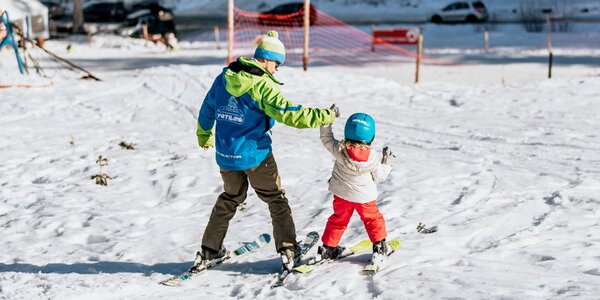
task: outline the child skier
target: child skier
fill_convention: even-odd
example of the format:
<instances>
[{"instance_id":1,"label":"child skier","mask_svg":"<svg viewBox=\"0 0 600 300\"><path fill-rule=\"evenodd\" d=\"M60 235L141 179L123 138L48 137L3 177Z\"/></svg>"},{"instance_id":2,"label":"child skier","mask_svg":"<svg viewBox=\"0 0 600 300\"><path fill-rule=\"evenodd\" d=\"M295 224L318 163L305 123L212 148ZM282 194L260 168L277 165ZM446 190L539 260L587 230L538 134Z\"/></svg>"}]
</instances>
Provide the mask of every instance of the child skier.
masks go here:
<instances>
[{"instance_id":1,"label":"child skier","mask_svg":"<svg viewBox=\"0 0 600 300\"><path fill-rule=\"evenodd\" d=\"M334 212L329 218L322 239L323 245L317 249L322 259L336 259L345 249L338 244L355 209L356 210L364 224L370 240L373 244L373 262L379 262L383 260L387 252L385 220L376 206L377 190L376 183L386 179L391 170L388 160L392 154L388 147L384 147L382 156L371 152L371 145L375 136L375 121L370 115L363 113L354 113L346 122L344 131L345 139L341 141L335 139L330 125L320 126L320 138L325 147L335 157L335 162L329 184L329 190L334 194L333 207Z\"/></svg>"}]
</instances>

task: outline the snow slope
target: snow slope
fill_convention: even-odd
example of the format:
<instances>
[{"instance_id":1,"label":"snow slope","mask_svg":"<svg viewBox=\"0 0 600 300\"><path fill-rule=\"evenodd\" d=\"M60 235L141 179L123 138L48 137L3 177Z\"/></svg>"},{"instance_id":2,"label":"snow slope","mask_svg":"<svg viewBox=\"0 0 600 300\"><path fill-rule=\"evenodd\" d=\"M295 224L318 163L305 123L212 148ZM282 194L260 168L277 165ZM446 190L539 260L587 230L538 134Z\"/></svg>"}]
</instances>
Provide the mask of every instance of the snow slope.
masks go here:
<instances>
[{"instance_id":1,"label":"snow slope","mask_svg":"<svg viewBox=\"0 0 600 300\"><path fill-rule=\"evenodd\" d=\"M457 66L424 65L421 85L412 85L412 63L311 67L307 73L296 67L283 67L276 76L287 84L281 88L287 97L307 106L328 107L334 102L341 107L342 115L333 128L339 138L346 118L355 111L371 113L379 124L375 149L388 145L396 153L391 178L380 186L379 206L385 216L390 238L399 238L403 244L386 269L372 278L359 274L370 254L360 255L305 276L292 276L283 288L269 289L280 267L273 246L205 274L179 288L161 287L157 282L190 267L213 204L222 187L213 152L199 150L195 137L196 115L203 98L222 66L225 53L208 42L184 41L180 52L166 53L158 46L100 35L90 44L75 40L71 54L66 53L66 41L47 41L50 49L91 70L102 82L86 81L48 61L42 61L53 81L18 75L12 53L0 50L0 84L20 82L51 85L47 87L0 89L0 229L0 299L258 299L267 298L308 299L597 299L600 294L600 192L599 125L600 73L590 57L598 57L595 49L558 49L558 57L572 57L555 66L554 78L547 81L543 50L502 49L491 54L465 49L437 49L439 55L462 62ZM322 231L332 210L327 185L333 161L320 143L317 129L296 130L279 124L273 129L274 151L300 236L311 230ZM267 207L250 191L247 210L237 213L224 244L231 249L263 232L272 232ZM348 244L366 238L362 223L355 215L341 243ZM109 159L102 171L112 177L107 186L98 186L89 178L101 171L95 162L100 154ZM429 235L415 233L417 222L440 226L439 232ZM126 150L117 145L122 141L135 144L135 150Z\"/></svg>"}]
</instances>

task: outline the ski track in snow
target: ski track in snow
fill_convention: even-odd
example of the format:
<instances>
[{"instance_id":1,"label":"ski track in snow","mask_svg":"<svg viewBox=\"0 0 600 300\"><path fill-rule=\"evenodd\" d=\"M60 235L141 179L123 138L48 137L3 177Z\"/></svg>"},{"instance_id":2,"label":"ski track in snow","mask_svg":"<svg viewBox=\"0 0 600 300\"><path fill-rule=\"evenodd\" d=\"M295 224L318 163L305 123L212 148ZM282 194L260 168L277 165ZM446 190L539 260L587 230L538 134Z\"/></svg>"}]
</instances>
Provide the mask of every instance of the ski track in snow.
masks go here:
<instances>
[{"instance_id":1,"label":"ski track in snow","mask_svg":"<svg viewBox=\"0 0 600 300\"><path fill-rule=\"evenodd\" d=\"M49 298L54 299L131 299L164 298L190 299L255 298L452 299L597 299L599 292L600 215L598 114L599 76L579 76L503 84L490 82L454 84L441 80L427 80L416 86L373 75L363 68L335 67L313 68L308 74L297 68L283 68L278 76L287 84L281 88L289 99L307 106L328 107L335 101L343 115L334 125L334 133L340 139L345 119L356 110L374 114L378 128L374 152L388 144L396 155L390 180L380 184L379 206L386 219L389 238L399 238L403 244L384 270L370 278L360 273L371 254L361 254L305 275L291 275L283 288L269 289L280 267L272 244L262 251L221 266L178 288L159 286L156 282L190 267L215 199L222 190L213 150L201 151L195 143L196 111L221 66L176 64L129 71L102 70L103 83L56 76L53 86L43 89L2 89L0 145L0 224L3 250L0 256L0 298L15 299ZM278 124L273 130L274 152L295 219L299 238L313 229L321 233L332 210L332 196L326 188L334 160L321 144L318 129L297 130ZM236 214L225 242L230 249L272 228L266 206L250 189L247 207ZM344 246L367 237L362 223L355 214L342 240ZM112 177L107 187L96 186L89 178L100 170L95 161L100 154L109 159L102 171ZM428 235L418 234L415 229L418 222L439 226L439 232ZM456 67L429 67L430 72L456 72ZM122 141L135 143L135 150L123 150L118 144ZM474 76L491 76L482 65ZM530 72L543 72L544 66L532 66Z\"/></svg>"}]
</instances>

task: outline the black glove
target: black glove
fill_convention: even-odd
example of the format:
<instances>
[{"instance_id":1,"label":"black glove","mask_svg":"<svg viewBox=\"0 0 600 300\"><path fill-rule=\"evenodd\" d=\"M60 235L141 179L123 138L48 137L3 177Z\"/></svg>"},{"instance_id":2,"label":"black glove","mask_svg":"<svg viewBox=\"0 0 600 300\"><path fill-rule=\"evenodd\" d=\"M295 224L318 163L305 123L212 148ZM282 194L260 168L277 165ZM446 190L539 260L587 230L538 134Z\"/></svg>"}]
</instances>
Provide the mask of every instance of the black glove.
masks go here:
<instances>
[{"instance_id":1,"label":"black glove","mask_svg":"<svg viewBox=\"0 0 600 300\"><path fill-rule=\"evenodd\" d=\"M336 118L341 116L340 115L339 107L336 106L335 103L329 108L333 111L333 113Z\"/></svg>"},{"instance_id":2,"label":"black glove","mask_svg":"<svg viewBox=\"0 0 600 300\"><path fill-rule=\"evenodd\" d=\"M392 157L396 157L395 156L389 148L388 146L385 146L382 151L382 164L388 164L388 160Z\"/></svg>"}]
</instances>

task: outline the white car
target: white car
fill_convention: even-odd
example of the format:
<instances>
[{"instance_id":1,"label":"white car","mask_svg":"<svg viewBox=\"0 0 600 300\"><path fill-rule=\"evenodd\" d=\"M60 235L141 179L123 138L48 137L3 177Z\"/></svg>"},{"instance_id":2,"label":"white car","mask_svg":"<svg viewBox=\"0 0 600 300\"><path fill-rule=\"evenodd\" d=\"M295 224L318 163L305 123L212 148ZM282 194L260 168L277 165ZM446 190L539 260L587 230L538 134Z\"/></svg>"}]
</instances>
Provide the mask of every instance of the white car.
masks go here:
<instances>
[{"instance_id":1,"label":"white car","mask_svg":"<svg viewBox=\"0 0 600 300\"><path fill-rule=\"evenodd\" d=\"M434 23L457 22L466 22L473 23L486 21L488 18L488 14L485 5L480 1L457 1L449 4L441 10L433 14L430 20Z\"/></svg>"}]
</instances>

